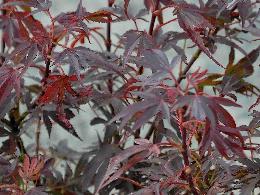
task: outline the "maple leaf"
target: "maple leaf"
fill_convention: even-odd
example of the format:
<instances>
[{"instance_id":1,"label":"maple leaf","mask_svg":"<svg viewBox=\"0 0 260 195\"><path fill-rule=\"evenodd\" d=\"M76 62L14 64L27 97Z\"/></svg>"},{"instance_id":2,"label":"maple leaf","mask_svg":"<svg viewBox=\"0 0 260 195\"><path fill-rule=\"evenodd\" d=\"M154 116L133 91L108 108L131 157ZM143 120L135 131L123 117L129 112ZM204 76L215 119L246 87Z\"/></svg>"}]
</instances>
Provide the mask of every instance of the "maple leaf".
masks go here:
<instances>
[{"instance_id":1,"label":"maple leaf","mask_svg":"<svg viewBox=\"0 0 260 195\"><path fill-rule=\"evenodd\" d=\"M177 11L177 15L179 24L181 28L185 31L194 43L212 60L218 65L221 67L223 67L211 54L209 50L204 43L203 39L200 35L200 32L201 33L208 30L214 30L214 28L211 24L201 13L202 12L199 8L194 5L185 3L182 3L178 4L174 4L173 7L175 7Z\"/></svg>"},{"instance_id":2,"label":"maple leaf","mask_svg":"<svg viewBox=\"0 0 260 195\"><path fill-rule=\"evenodd\" d=\"M191 117L193 117L198 120L206 120L206 125L203 134L202 140L200 143L200 150L203 155L209 147L212 141L220 153L227 158L229 157L227 150L230 150L234 153L240 156L244 156L243 152L243 148L244 140L240 132L244 128L237 128L234 118L230 115L228 111L221 106L230 106L239 107L241 106L228 99L220 97L208 97L196 95L188 95L179 98L175 104L173 108L181 108L186 105L188 108L187 110L191 113ZM222 135L224 133L226 137ZM222 123L223 125L219 124ZM240 142L241 144L237 143Z\"/></svg>"},{"instance_id":3,"label":"maple leaf","mask_svg":"<svg viewBox=\"0 0 260 195\"><path fill-rule=\"evenodd\" d=\"M181 62L181 59L179 55L175 56L170 63L165 53L162 51L158 49L152 49L150 50L145 50L143 53L143 63L142 65L151 69L154 71L159 71L169 73L171 74L172 70L175 66Z\"/></svg>"},{"instance_id":4,"label":"maple leaf","mask_svg":"<svg viewBox=\"0 0 260 195\"><path fill-rule=\"evenodd\" d=\"M67 60L72 67L77 76L77 77L80 81L80 70L86 66L86 62L87 60L85 55L83 55L83 52L85 49L86 48L82 49L82 47L76 47L71 49L69 48L64 50L56 56L54 64L63 63L65 63ZM82 50L80 50L81 48Z\"/></svg>"},{"instance_id":5,"label":"maple leaf","mask_svg":"<svg viewBox=\"0 0 260 195\"><path fill-rule=\"evenodd\" d=\"M258 130L258 137L260 132L258 129L260 128L260 112L255 110L253 110L253 112L249 115L253 117L253 118L249 124L248 126L251 131L254 130L256 131L256 135ZM258 98L259 103L258 101L259 104L260 102L260 98Z\"/></svg>"},{"instance_id":6,"label":"maple leaf","mask_svg":"<svg viewBox=\"0 0 260 195\"><path fill-rule=\"evenodd\" d=\"M67 94L69 94L73 96L74 97L83 97L88 96L92 93L92 89L89 85L81 89L79 93L75 91L72 87L72 83L70 82L78 81L78 79L76 75L66 76L68 75L50 75L47 80L48 82L45 87L43 95L39 97L38 102L39 104L43 104L56 103L57 105L56 111L57 113L56 114L52 112L44 112L43 116L44 122L47 128L49 135L50 135L52 127L52 124L49 118L50 117L51 118L71 134L80 139L80 138L72 125L69 120L70 118L74 117L74 115L70 110L66 109L63 108L63 103Z\"/></svg>"},{"instance_id":7,"label":"maple leaf","mask_svg":"<svg viewBox=\"0 0 260 195\"><path fill-rule=\"evenodd\" d=\"M230 55L234 55L230 60L225 71L225 75L230 76L230 75L234 75L239 78L244 78L249 76L253 74L254 70L253 63L258 59L260 50L260 47L256 47L258 48L254 49L244 57L239 60L236 64L233 64L235 56L233 49L231 49ZM229 57L231 58L231 56Z\"/></svg>"},{"instance_id":8,"label":"maple leaf","mask_svg":"<svg viewBox=\"0 0 260 195\"><path fill-rule=\"evenodd\" d=\"M15 38L17 38L19 30L18 26L16 25L16 21L12 19L9 16L3 15L0 16L1 22L1 28L3 35L2 35L6 45L9 47L10 47L14 44L15 40ZM13 33L10 33L11 32Z\"/></svg>"},{"instance_id":9,"label":"maple leaf","mask_svg":"<svg viewBox=\"0 0 260 195\"><path fill-rule=\"evenodd\" d=\"M125 150L121 151L116 155L110 159L106 172L101 182L96 190L96 195L99 190L115 180L120 177L123 173L136 164L141 161L153 154L157 155L160 154L160 149L156 144L152 144L152 143L145 139L135 139L135 143L139 145L136 145L125 149ZM125 164L120 167L121 162L122 163L129 158L130 157L131 157Z\"/></svg>"},{"instance_id":10,"label":"maple leaf","mask_svg":"<svg viewBox=\"0 0 260 195\"><path fill-rule=\"evenodd\" d=\"M24 11L25 12L21 11L14 10L12 14L12 16L8 15L3 17L5 31L4 32L4 39L9 47L13 45L15 46L15 51L16 49L20 48L15 45L17 43L23 46L25 44L26 44L28 48L28 44L37 44L36 52L37 51L39 50L46 59L47 55L48 49L51 44L51 42L49 34L40 21L36 19L32 16L32 12ZM11 3L12 6L15 6L17 2L19 4L25 2L19 1L16 2L10 2L6 4L9 4ZM29 52L29 48L25 50ZM5 7L6 5L5 3L3 6ZM9 40L12 38L14 40ZM30 58L30 55L27 57Z\"/></svg>"},{"instance_id":11,"label":"maple leaf","mask_svg":"<svg viewBox=\"0 0 260 195\"><path fill-rule=\"evenodd\" d=\"M207 70L203 70L205 71L200 72L200 68L199 67L196 71L190 74L187 74L187 80L188 84L192 85L193 87L197 89L200 83L204 82L206 78L205 77L206 73L207 75Z\"/></svg>"},{"instance_id":12,"label":"maple leaf","mask_svg":"<svg viewBox=\"0 0 260 195\"><path fill-rule=\"evenodd\" d=\"M15 12L14 14L19 24L19 28L20 34L23 38L24 39L29 40L30 38L31 42L38 44L37 45L37 47L40 52L41 52L45 59L47 59L48 51L51 44L51 41L49 33L46 30L40 21L36 19L32 16L28 16L28 12ZM29 33L31 33L32 37L29 37ZM27 28L24 27L26 26Z\"/></svg>"},{"instance_id":13,"label":"maple leaf","mask_svg":"<svg viewBox=\"0 0 260 195\"><path fill-rule=\"evenodd\" d=\"M28 39L28 43L27 41L23 41L22 43L18 44L16 48L12 51L10 55L6 57L6 60L11 60L16 64L17 64L21 63L26 65L29 66L33 63L33 61L37 56L38 52L38 48L37 44L29 40Z\"/></svg>"},{"instance_id":14,"label":"maple leaf","mask_svg":"<svg viewBox=\"0 0 260 195\"><path fill-rule=\"evenodd\" d=\"M218 124L216 123L220 122L227 126L235 128L236 126L234 118L233 118L227 110L222 107L222 105L225 106L241 107L241 106L234 102L226 98L218 97L208 97L200 95L185 95L187 96L182 96L178 98L174 105L175 110L176 109L181 108L184 106L188 106L188 112L190 112L191 116L198 120L205 120L207 117L211 123L211 125L213 128Z\"/></svg>"},{"instance_id":15,"label":"maple leaf","mask_svg":"<svg viewBox=\"0 0 260 195\"><path fill-rule=\"evenodd\" d=\"M2 5L3 7L12 6L18 6L22 8L22 9L28 13L28 17L30 12L30 15L32 15L37 13L43 11L49 10L52 4L51 1L47 0L14 0L10 0L12 1L8 1ZM31 7L36 8L36 10L32 11L31 12Z\"/></svg>"},{"instance_id":16,"label":"maple leaf","mask_svg":"<svg viewBox=\"0 0 260 195\"><path fill-rule=\"evenodd\" d=\"M260 47L259 47L255 49L254 49L249 53L238 61L236 64L234 64L235 54L234 50L235 49L231 48L229 56L229 61L226 69L224 73L223 79L220 85L220 93L224 95L228 95L232 97L232 96L231 92L234 91L241 94L248 96L250 96L247 94L254 94L258 96L258 95L260 91L257 87L252 84L245 81L245 77L246 78L250 76L254 73L254 68L253 63L257 60L259 55Z\"/></svg>"},{"instance_id":17,"label":"maple leaf","mask_svg":"<svg viewBox=\"0 0 260 195\"><path fill-rule=\"evenodd\" d=\"M25 154L23 164L18 170L20 177L24 179L27 183L29 181L34 181L39 179L41 170L43 169L44 165L44 160L40 157L34 157L30 158L29 156Z\"/></svg>"},{"instance_id":18,"label":"maple leaf","mask_svg":"<svg viewBox=\"0 0 260 195\"><path fill-rule=\"evenodd\" d=\"M64 75L50 75L47 80L49 81L46 86L44 90L44 94L38 99L38 102L41 104L47 104L52 102L56 102L59 104L60 104L64 101L66 93L68 93L73 96L78 96L78 94L72 87L72 86L71 82L76 81L78 80L76 76L74 75L70 76Z\"/></svg>"},{"instance_id":19,"label":"maple leaf","mask_svg":"<svg viewBox=\"0 0 260 195\"><path fill-rule=\"evenodd\" d=\"M153 45L152 40L147 33L133 30L129 30L131 31L128 31L122 35L122 39L120 40L123 44L124 43L125 48L123 60L123 65L125 65L127 63L135 49L137 50L136 54L142 54L145 49L152 49Z\"/></svg>"},{"instance_id":20,"label":"maple leaf","mask_svg":"<svg viewBox=\"0 0 260 195\"><path fill-rule=\"evenodd\" d=\"M82 46L77 46L79 47L65 49L55 57L55 60L54 64L63 63L69 63L72 67L76 74L79 81L81 80L80 70L83 68L87 68L91 66L101 68L106 70L113 71L119 75L123 76L122 72L125 71L120 67L119 67L115 64L110 62L105 56L98 52L89 49Z\"/></svg>"},{"instance_id":21,"label":"maple leaf","mask_svg":"<svg viewBox=\"0 0 260 195\"><path fill-rule=\"evenodd\" d=\"M116 22L118 22L131 20L137 25L136 21L139 20L141 20L146 21L145 17L148 13L147 9L142 9L138 10L138 12L134 14L133 13L129 8L130 8L129 6L130 0L124 0L123 6L118 4L112 7L109 7L107 10L111 11L113 13L112 15L116 17L111 21Z\"/></svg>"},{"instance_id":22,"label":"maple leaf","mask_svg":"<svg viewBox=\"0 0 260 195\"><path fill-rule=\"evenodd\" d=\"M126 107L120 112L115 116L113 117L109 123L110 124L120 119L122 119L122 121L120 125L118 131L122 130L125 125L131 120L131 118L139 116L138 117L138 118L135 122L131 130L134 131L141 127L151 119L151 118L159 113L162 113L163 117L167 119L168 121L170 118L170 114L168 105L166 102L165 98L165 94L166 90L161 88L159 89L154 89L149 92L133 92L133 94L137 95L144 98L144 100L133 104Z\"/></svg>"},{"instance_id":23,"label":"maple leaf","mask_svg":"<svg viewBox=\"0 0 260 195\"><path fill-rule=\"evenodd\" d=\"M82 187L84 191L92 184L93 181L96 190L99 184L99 183L103 178L110 160L115 154L120 152L121 150L116 145L112 144L104 144L99 147L99 148L92 151L90 153L94 153L94 157L89 161L88 160L90 156L89 152L82 157L85 157L81 159L79 165L76 170L77 170L78 173L80 167L79 166L82 166L83 178L83 183Z\"/></svg>"},{"instance_id":24,"label":"maple leaf","mask_svg":"<svg viewBox=\"0 0 260 195\"><path fill-rule=\"evenodd\" d=\"M200 148L200 154L204 154L206 150L208 150L211 144L211 142L213 142L215 146L222 156L226 157L227 159L231 156L230 155L231 152L241 157L245 157L245 155L243 151L244 149L244 139L241 134L240 131L242 131L246 129L241 127L239 128L234 128L225 126L218 124L213 128L208 120L206 120L206 123L205 128L203 132L203 136L199 146Z\"/></svg>"},{"instance_id":25,"label":"maple leaf","mask_svg":"<svg viewBox=\"0 0 260 195\"><path fill-rule=\"evenodd\" d=\"M132 78L128 80L127 83L124 84L117 92L117 96L124 98L127 98L128 96L131 91L140 90L141 88L140 86L136 86L134 85L137 81L138 83L138 80L134 78Z\"/></svg>"},{"instance_id":26,"label":"maple leaf","mask_svg":"<svg viewBox=\"0 0 260 195\"><path fill-rule=\"evenodd\" d=\"M14 68L6 66L2 66L1 68L0 66L0 104L3 104L5 101L10 95L13 89L15 89L16 93L16 96L19 96L20 92L20 85L21 75L23 74L24 70L20 68Z\"/></svg>"},{"instance_id":27,"label":"maple leaf","mask_svg":"<svg viewBox=\"0 0 260 195\"><path fill-rule=\"evenodd\" d=\"M2 154L0 157L0 174L2 177L6 177L11 175L15 172L13 171L16 171L17 163L17 159L15 159L12 163L7 160L6 159L2 157ZM1 131L0 129L0 133L1 135Z\"/></svg>"},{"instance_id":28,"label":"maple leaf","mask_svg":"<svg viewBox=\"0 0 260 195\"><path fill-rule=\"evenodd\" d=\"M59 125L68 132L77 138L82 141L77 132L69 120L75 117L74 113L71 110L67 109L63 109L63 108L58 106L56 112L54 111L43 111L43 120L45 125L48 132L49 137L51 136L52 126L52 120Z\"/></svg>"},{"instance_id":29,"label":"maple leaf","mask_svg":"<svg viewBox=\"0 0 260 195\"><path fill-rule=\"evenodd\" d=\"M96 22L107 23L112 21L112 15L115 16L113 13L107 10L99 10L95 12L91 13L86 11L86 10L87 9L82 6L82 0L80 0L76 11L72 12L62 13L58 15L55 19L55 21L57 21L62 25L64 26L66 32L71 33L75 37L74 32L80 32L82 35L82 31L84 31L87 38L89 39L90 32L91 30L85 22L84 24L84 20L89 21Z\"/></svg>"},{"instance_id":30,"label":"maple leaf","mask_svg":"<svg viewBox=\"0 0 260 195\"><path fill-rule=\"evenodd\" d=\"M141 37L141 34L138 33L133 31L130 31L126 32L123 36L123 40L120 40L126 42L125 47L123 63L124 66L128 61L129 57L130 57L134 50L138 45L140 41Z\"/></svg>"}]
</instances>

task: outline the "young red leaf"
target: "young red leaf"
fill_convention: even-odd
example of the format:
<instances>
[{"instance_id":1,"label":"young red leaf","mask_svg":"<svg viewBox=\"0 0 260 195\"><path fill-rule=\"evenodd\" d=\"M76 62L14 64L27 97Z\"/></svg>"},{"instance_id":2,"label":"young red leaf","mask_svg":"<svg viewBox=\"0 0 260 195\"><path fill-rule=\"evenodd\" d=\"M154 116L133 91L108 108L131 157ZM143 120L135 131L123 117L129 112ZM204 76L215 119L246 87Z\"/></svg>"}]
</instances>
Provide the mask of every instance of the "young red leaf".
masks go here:
<instances>
[{"instance_id":1,"label":"young red leaf","mask_svg":"<svg viewBox=\"0 0 260 195\"><path fill-rule=\"evenodd\" d=\"M70 76L64 75L50 75L47 80L49 81L46 86L44 90L44 94L38 99L38 102L41 104L47 104L53 102L55 102L59 104L63 103L66 93L67 93L73 96L78 96L78 94L72 87L72 86L71 82L75 81L75 75Z\"/></svg>"},{"instance_id":2,"label":"young red leaf","mask_svg":"<svg viewBox=\"0 0 260 195\"><path fill-rule=\"evenodd\" d=\"M39 157L34 157L30 158L29 156L25 155L22 167L20 167L18 171L21 178L28 182L29 181L34 181L39 179L40 175L40 171L43 169L44 165L44 160Z\"/></svg>"}]
</instances>

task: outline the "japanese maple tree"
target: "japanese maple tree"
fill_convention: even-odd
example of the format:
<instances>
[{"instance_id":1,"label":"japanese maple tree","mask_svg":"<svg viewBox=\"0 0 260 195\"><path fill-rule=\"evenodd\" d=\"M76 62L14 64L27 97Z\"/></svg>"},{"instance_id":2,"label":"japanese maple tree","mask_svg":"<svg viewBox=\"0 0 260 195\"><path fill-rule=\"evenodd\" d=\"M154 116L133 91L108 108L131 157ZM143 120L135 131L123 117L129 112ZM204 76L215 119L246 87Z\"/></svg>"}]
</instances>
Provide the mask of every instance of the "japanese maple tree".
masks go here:
<instances>
[{"instance_id":1,"label":"japanese maple tree","mask_svg":"<svg viewBox=\"0 0 260 195\"><path fill-rule=\"evenodd\" d=\"M86 0L75 1L76 9L56 14L53 10L53 4L59 7L64 6L62 1L40 0L3 0L0 6L1 12L0 19L1 39L0 75L0 194L30 195L59 194L69 195L114 194L152 195L175 194L192 194L196 195L233 194L247 195L260 192L260 110L259 68L260 6L259 0L123 0L101 0L104 6L92 11L88 5L96 5L97 1ZM63 134L67 131L67 139L58 141L52 146L44 144L53 138L53 131ZM75 120L80 114L89 119L90 123L75 124ZM97 135L95 140L84 138L80 129ZM242 121L236 117L237 109L245 115ZM69 142L73 136L79 145L70 146ZM81 147L87 143L89 147Z\"/></svg>"}]
</instances>

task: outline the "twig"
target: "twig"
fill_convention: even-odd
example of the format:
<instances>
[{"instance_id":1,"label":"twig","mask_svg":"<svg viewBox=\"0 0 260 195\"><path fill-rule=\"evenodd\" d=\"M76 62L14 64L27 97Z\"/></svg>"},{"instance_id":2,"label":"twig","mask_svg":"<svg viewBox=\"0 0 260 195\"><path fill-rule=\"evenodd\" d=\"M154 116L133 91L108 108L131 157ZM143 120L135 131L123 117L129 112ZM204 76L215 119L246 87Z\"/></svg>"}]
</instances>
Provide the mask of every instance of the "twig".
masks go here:
<instances>
[{"instance_id":1,"label":"twig","mask_svg":"<svg viewBox=\"0 0 260 195\"><path fill-rule=\"evenodd\" d=\"M145 139L149 140L151 137L155 129L155 122L156 118L155 118L150 127L145 137Z\"/></svg>"},{"instance_id":2,"label":"twig","mask_svg":"<svg viewBox=\"0 0 260 195\"><path fill-rule=\"evenodd\" d=\"M106 44L106 48L109 53L111 50L111 22L109 22L107 23L107 27L106 38L107 36ZM108 7L112 7L113 3L112 1L108 0Z\"/></svg>"},{"instance_id":3,"label":"twig","mask_svg":"<svg viewBox=\"0 0 260 195\"><path fill-rule=\"evenodd\" d=\"M202 50L201 49L197 49L195 53L193 55L189 62L188 62L186 67L185 68L182 72L182 73L177 80L177 84L176 82L175 87L180 84L182 80L186 78L186 75L188 71L189 71L192 66L200 56L202 52ZM212 34L212 36L215 36L218 32L221 29L217 28L216 28ZM209 44L207 43L204 45L206 46Z\"/></svg>"},{"instance_id":4,"label":"twig","mask_svg":"<svg viewBox=\"0 0 260 195\"><path fill-rule=\"evenodd\" d=\"M51 58L49 58L47 59L45 64L46 64L45 74L44 79L44 83L46 83L46 81L49 76L50 72L50 68ZM52 52L52 50L54 46L54 44L51 44L50 48L49 46L48 56L50 56Z\"/></svg>"},{"instance_id":5,"label":"twig","mask_svg":"<svg viewBox=\"0 0 260 195\"><path fill-rule=\"evenodd\" d=\"M36 147L35 151L36 155L37 156L38 156L40 147L40 136L41 122L41 117L39 116L37 127L35 133Z\"/></svg>"},{"instance_id":6,"label":"twig","mask_svg":"<svg viewBox=\"0 0 260 195\"><path fill-rule=\"evenodd\" d=\"M178 18L174 18L156 27L154 31L156 35L156 33L160 30L159 29L168 24L170 24L170 23L178 20Z\"/></svg>"},{"instance_id":7,"label":"twig","mask_svg":"<svg viewBox=\"0 0 260 195\"><path fill-rule=\"evenodd\" d=\"M152 14L149 30L149 35L151 35L152 37L153 33L155 22L157 16L153 13ZM155 10L153 10L153 12L157 10L159 7L159 0L156 1Z\"/></svg>"},{"instance_id":8,"label":"twig","mask_svg":"<svg viewBox=\"0 0 260 195\"><path fill-rule=\"evenodd\" d=\"M8 126L11 130L11 131L10 135L15 139L17 146L22 154L27 154L27 153L22 140L20 136L19 137L20 127L20 123L21 125L20 121L19 123L15 120L14 119L12 115L11 117L9 118L13 120L10 120L10 121L4 118L0 119L1 122Z\"/></svg>"},{"instance_id":9,"label":"twig","mask_svg":"<svg viewBox=\"0 0 260 195\"><path fill-rule=\"evenodd\" d=\"M186 168L190 168L190 164L188 154L187 137L187 132L185 128L183 128L183 115L182 110L178 110L178 114L179 116L178 118L179 128L182 135L182 152L184 164ZM184 173L186 177L187 182L189 183L189 188L190 186L191 192L195 195L199 195L199 194L195 188L194 185L192 177L192 173L191 175L190 170L186 171L188 172L184 171Z\"/></svg>"},{"instance_id":10,"label":"twig","mask_svg":"<svg viewBox=\"0 0 260 195\"><path fill-rule=\"evenodd\" d=\"M50 17L51 23L50 31L49 35L51 39L51 43L48 49L48 51L47 56L51 56L51 55L53 48L57 45L53 44L54 38L54 20L50 12L51 11L47 11L47 15ZM46 61L46 67L45 72L44 83L46 83L46 81L49 76L50 72L50 68L51 58L48 58Z\"/></svg>"},{"instance_id":11,"label":"twig","mask_svg":"<svg viewBox=\"0 0 260 195\"><path fill-rule=\"evenodd\" d=\"M133 184L134 185L139 188L143 188L143 186L138 182L126 177L121 176L121 177L118 178L121 179Z\"/></svg>"},{"instance_id":12,"label":"twig","mask_svg":"<svg viewBox=\"0 0 260 195\"><path fill-rule=\"evenodd\" d=\"M106 42L106 46L107 52L111 52L111 47L112 43L111 38L111 22L108 22L107 25ZM107 85L109 90L112 95L113 91L113 76L111 76L108 80ZM114 109L112 105L110 103L109 105L110 109L113 115L114 115L115 111L114 113ZM109 0L108 1L108 7L112 7L113 6L113 2Z\"/></svg>"},{"instance_id":13,"label":"twig","mask_svg":"<svg viewBox=\"0 0 260 195\"><path fill-rule=\"evenodd\" d=\"M158 0L156 2L156 4L154 10L151 11L153 12L152 15L151 20L149 28L149 33L148 31L149 35L151 35L152 37L153 34L155 22L157 15L154 14L154 12L158 10L160 1ZM139 69L139 74L142 74L143 72L143 67L142 65Z\"/></svg>"},{"instance_id":14,"label":"twig","mask_svg":"<svg viewBox=\"0 0 260 195\"><path fill-rule=\"evenodd\" d=\"M16 137L17 146L19 149L22 155L23 154L27 154L27 152L24 146L24 144L21 138L22 137L17 136L19 137Z\"/></svg>"},{"instance_id":15,"label":"twig","mask_svg":"<svg viewBox=\"0 0 260 195\"><path fill-rule=\"evenodd\" d=\"M202 50L198 49L194 54L185 68L182 72L182 73L178 79L177 78L177 83L174 85L176 85L180 84L182 80L186 78L186 75L187 73L195 62L199 57L202 52Z\"/></svg>"}]
</instances>

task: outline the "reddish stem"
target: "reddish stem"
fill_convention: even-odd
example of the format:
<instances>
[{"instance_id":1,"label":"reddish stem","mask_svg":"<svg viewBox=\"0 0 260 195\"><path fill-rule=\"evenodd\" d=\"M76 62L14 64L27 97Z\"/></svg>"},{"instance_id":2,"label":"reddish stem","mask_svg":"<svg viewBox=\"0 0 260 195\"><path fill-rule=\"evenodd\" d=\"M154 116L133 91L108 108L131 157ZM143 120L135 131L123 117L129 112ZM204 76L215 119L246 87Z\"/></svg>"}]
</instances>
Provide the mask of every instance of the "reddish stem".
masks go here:
<instances>
[{"instance_id":1,"label":"reddish stem","mask_svg":"<svg viewBox=\"0 0 260 195\"><path fill-rule=\"evenodd\" d=\"M54 43L53 45L54 37L54 20L49 10L46 12L49 17L50 17L51 23L50 31L49 35L51 39L51 41L50 45L48 49L48 53L47 56L50 56L55 45ZM51 58L48 57L48 58L45 63L46 65L44 80L44 83L46 83L46 79L49 77L50 69Z\"/></svg>"},{"instance_id":2,"label":"reddish stem","mask_svg":"<svg viewBox=\"0 0 260 195\"><path fill-rule=\"evenodd\" d=\"M111 50L111 22L108 22L107 25L107 29L106 36L107 34L106 47L107 51L110 52ZM108 0L108 7L112 7L113 3L112 1Z\"/></svg>"},{"instance_id":3,"label":"reddish stem","mask_svg":"<svg viewBox=\"0 0 260 195\"><path fill-rule=\"evenodd\" d=\"M45 63L46 67L45 70L44 83L46 83L46 80L49 76L50 70L51 58L48 58ZM48 56L51 55L53 47L54 47L54 44L53 44L49 47Z\"/></svg>"},{"instance_id":4,"label":"reddish stem","mask_svg":"<svg viewBox=\"0 0 260 195\"><path fill-rule=\"evenodd\" d=\"M188 154L187 137L187 132L185 128L183 128L183 115L182 110L179 110L178 113L179 117L178 124L179 122L179 127L182 137L182 152L184 164L186 168L190 168L190 164ZM194 185L191 173L187 172L187 174L184 170L184 174L188 183L192 193L195 195L199 195L199 194L195 188Z\"/></svg>"},{"instance_id":5,"label":"reddish stem","mask_svg":"<svg viewBox=\"0 0 260 195\"><path fill-rule=\"evenodd\" d=\"M153 13L152 14L149 30L149 35L153 36L151 35L153 35L154 24L155 26L155 21L157 16ZM153 12L157 10L158 10L159 6L159 0L156 1L155 10L153 10Z\"/></svg>"},{"instance_id":6,"label":"reddish stem","mask_svg":"<svg viewBox=\"0 0 260 195\"><path fill-rule=\"evenodd\" d=\"M156 27L154 31L155 31L156 34L159 30L159 29L168 24L172 22L177 21L178 18L174 18Z\"/></svg>"},{"instance_id":7,"label":"reddish stem","mask_svg":"<svg viewBox=\"0 0 260 195\"><path fill-rule=\"evenodd\" d=\"M143 186L138 182L126 177L121 176L118 178L129 182L130 183L131 183L139 188L143 188Z\"/></svg>"}]
</instances>

